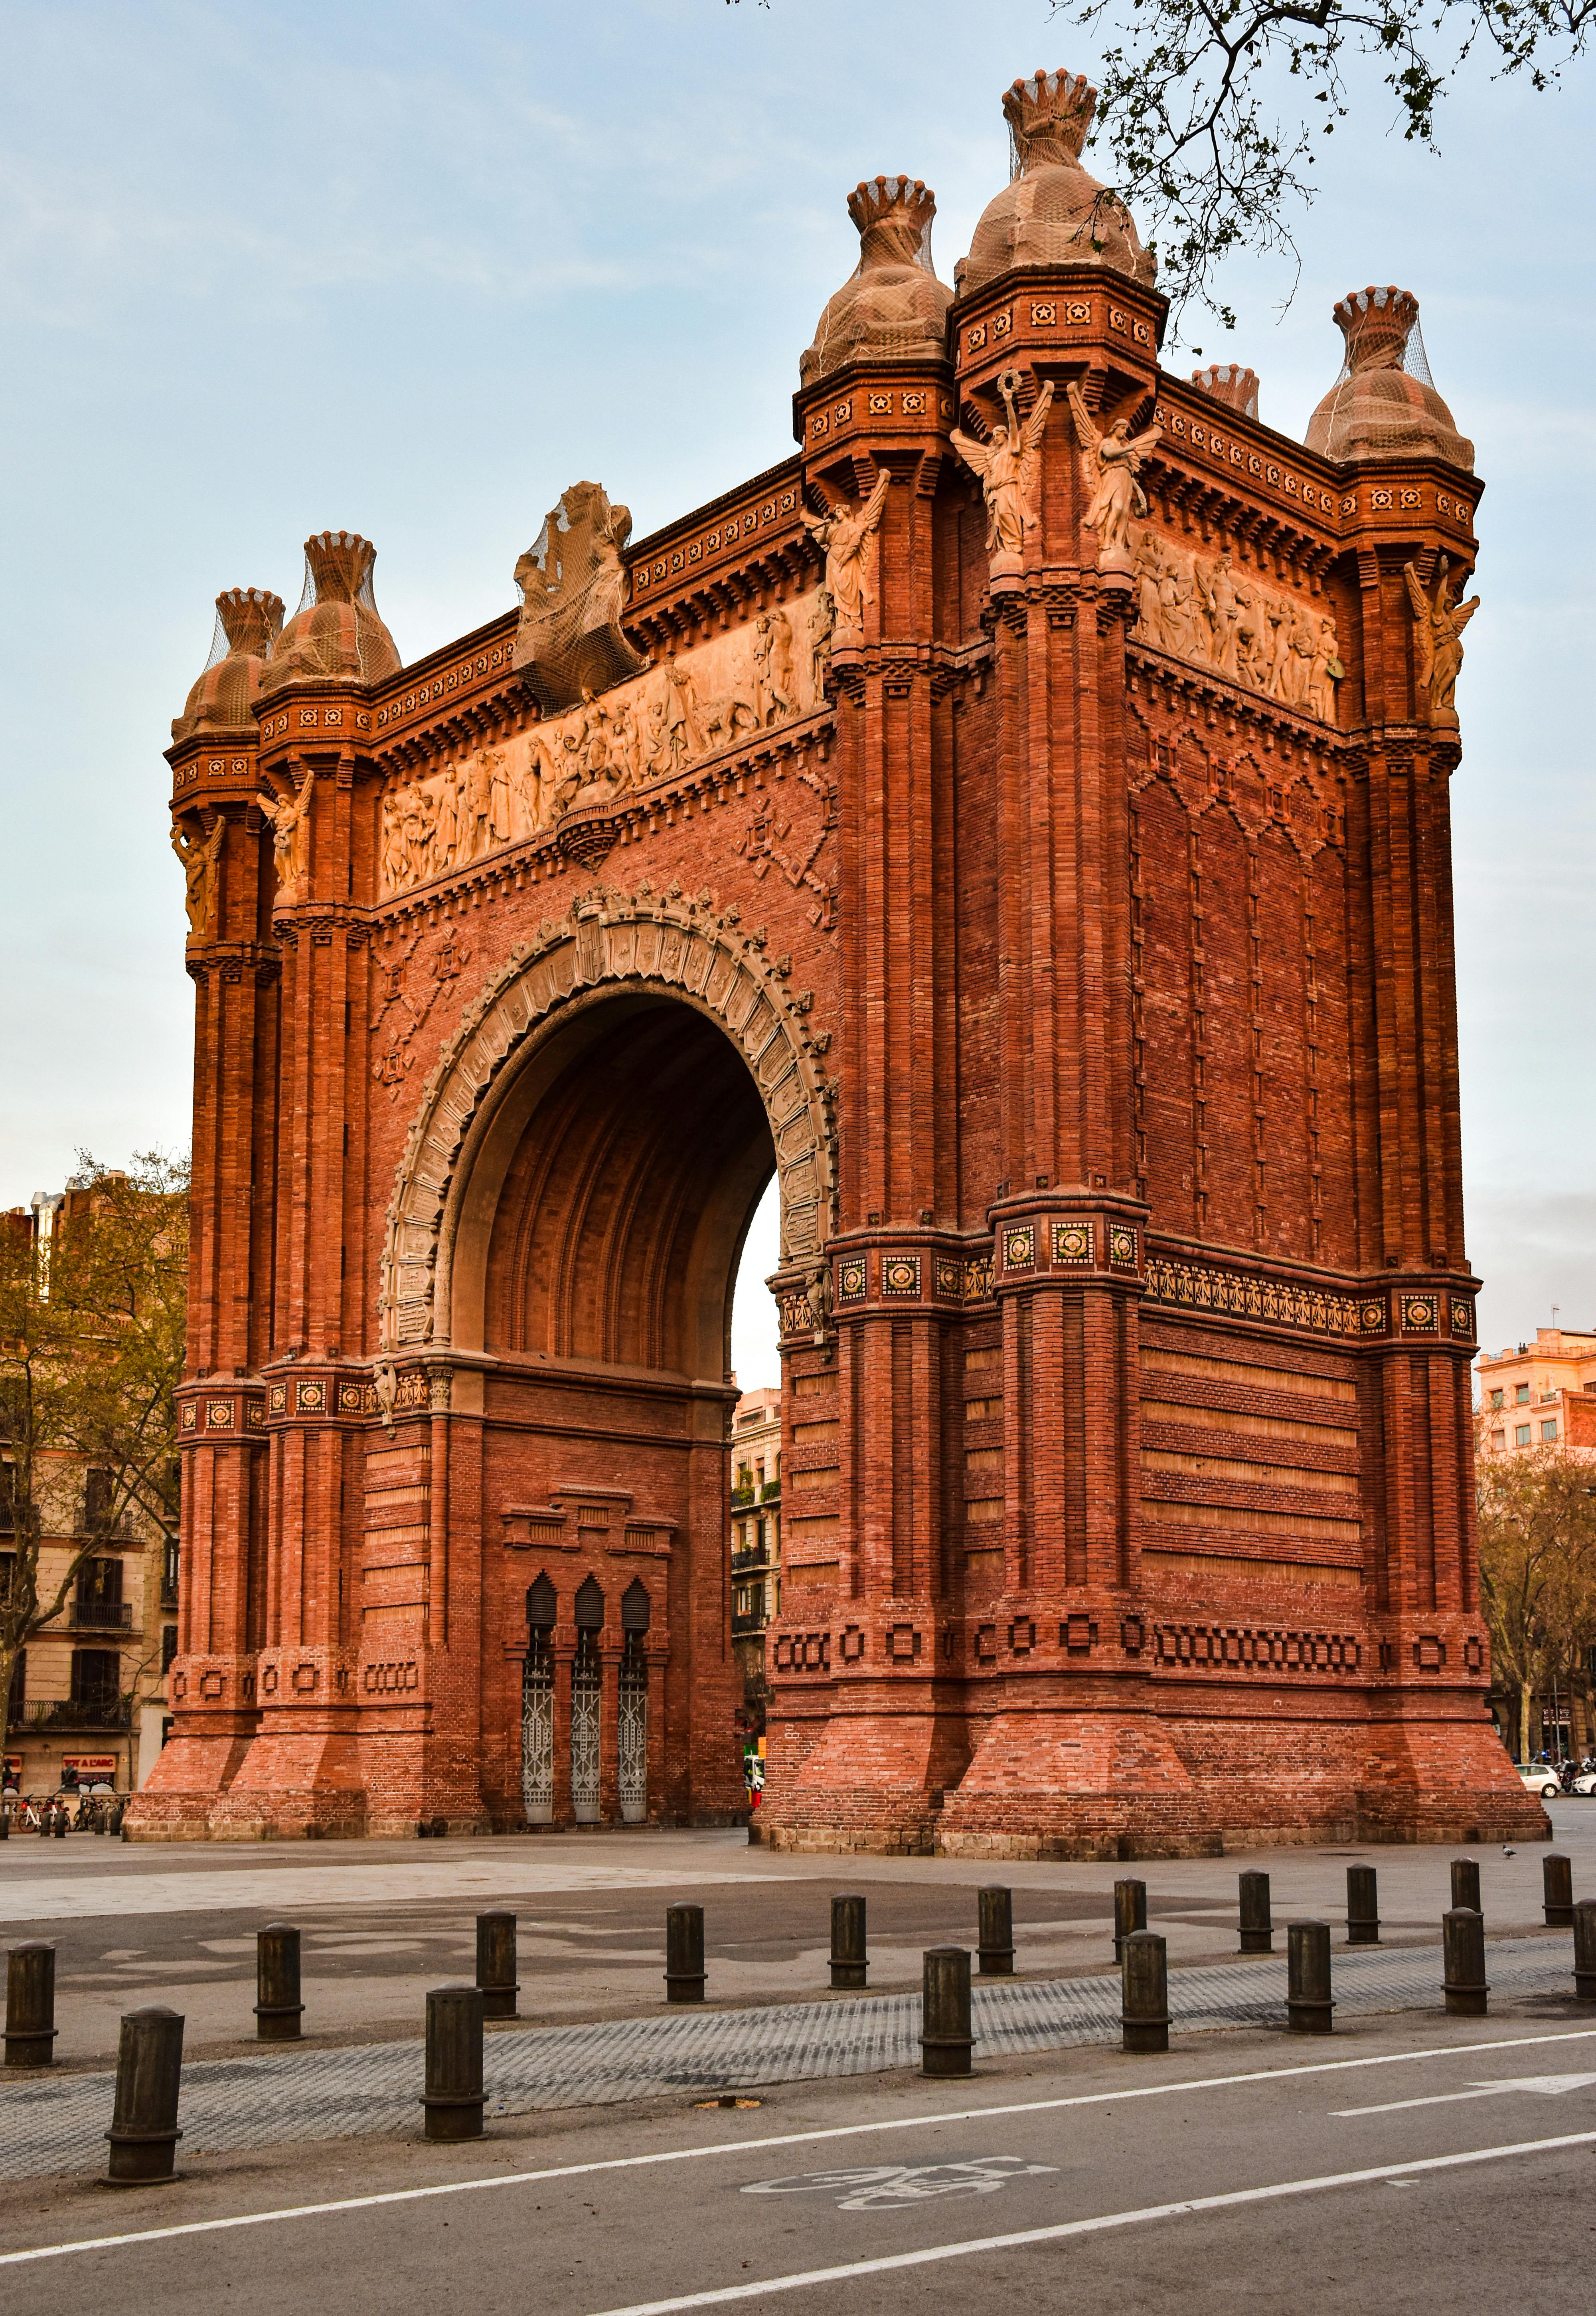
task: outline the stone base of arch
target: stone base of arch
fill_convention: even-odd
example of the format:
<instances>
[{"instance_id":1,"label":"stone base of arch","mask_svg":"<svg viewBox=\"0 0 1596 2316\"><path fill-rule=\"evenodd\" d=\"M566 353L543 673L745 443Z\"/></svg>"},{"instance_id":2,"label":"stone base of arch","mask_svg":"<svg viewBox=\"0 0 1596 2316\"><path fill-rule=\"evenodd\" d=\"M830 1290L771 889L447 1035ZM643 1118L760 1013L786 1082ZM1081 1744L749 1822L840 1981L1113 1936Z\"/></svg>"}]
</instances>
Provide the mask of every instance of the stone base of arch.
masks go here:
<instances>
[{"instance_id":1,"label":"stone base of arch","mask_svg":"<svg viewBox=\"0 0 1596 2316\"><path fill-rule=\"evenodd\" d=\"M1018 1708L987 1715L962 1776L940 1792L900 1757L893 1724L862 1733L858 1720L839 1715L813 1742L795 1776L767 1785L758 1837L776 1849L1029 1859L1135 1860L1340 1842L1382 1843L1529 1841L1550 1839L1550 1824L1538 1801L1524 1792L1491 1726L1479 1723L1471 1696L1454 1716L1444 1707L1422 1718L1315 1720L1309 1715L1264 1725L1253 1717Z\"/></svg>"}]
</instances>

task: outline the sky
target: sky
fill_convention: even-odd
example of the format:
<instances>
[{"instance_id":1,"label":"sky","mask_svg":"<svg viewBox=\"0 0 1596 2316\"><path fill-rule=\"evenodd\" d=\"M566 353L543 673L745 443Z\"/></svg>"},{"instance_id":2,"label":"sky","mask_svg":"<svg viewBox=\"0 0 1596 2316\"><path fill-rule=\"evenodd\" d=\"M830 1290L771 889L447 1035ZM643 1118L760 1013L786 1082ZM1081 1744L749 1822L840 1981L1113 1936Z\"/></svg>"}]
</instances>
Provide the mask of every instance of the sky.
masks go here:
<instances>
[{"instance_id":1,"label":"sky","mask_svg":"<svg viewBox=\"0 0 1596 2316\"><path fill-rule=\"evenodd\" d=\"M513 565L564 485L590 475L631 506L639 536L787 454L798 356L857 252L845 196L862 176L905 169L936 190L935 259L944 280L1008 165L999 92L1038 64L1092 71L1094 45L1041 1L622 0L585 11L549 0L364 4L0 4L0 700L4 700L0 1207L60 1185L84 1148L108 1162L187 1143L191 1008L161 747L208 649L218 588L263 584L297 603L306 534L354 527L377 544L377 600L406 660L508 608ZM1237 358L1260 372L1264 418L1299 437L1340 360L1330 306L1353 285L1394 281L1419 294L1430 365L1489 484L1479 516L1481 597L1459 691L1466 754L1453 784L1469 1258L1482 1276L1481 1340L1495 1347L1552 1321L1596 1325L1596 961L1592 905L1596 836L1587 704L1596 473L1592 65L1552 96L1471 73L1444 104L1439 161L1390 133L1391 103L1370 77L1319 165L1320 199L1298 228L1302 269L1243 257L1222 279L1237 332L1193 319L1167 366ZM775 1380L770 1212L750 1232L733 1347L744 1385Z\"/></svg>"}]
</instances>

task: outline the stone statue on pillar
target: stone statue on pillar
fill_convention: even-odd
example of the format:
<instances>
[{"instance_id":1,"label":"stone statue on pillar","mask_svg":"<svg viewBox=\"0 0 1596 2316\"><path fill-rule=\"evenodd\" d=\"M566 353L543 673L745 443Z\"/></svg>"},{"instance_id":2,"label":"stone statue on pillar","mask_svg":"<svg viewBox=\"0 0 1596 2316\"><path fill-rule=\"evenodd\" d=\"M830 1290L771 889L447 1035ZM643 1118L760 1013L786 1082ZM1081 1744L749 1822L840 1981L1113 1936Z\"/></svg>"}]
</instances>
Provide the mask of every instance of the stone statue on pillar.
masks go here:
<instances>
[{"instance_id":1,"label":"stone statue on pillar","mask_svg":"<svg viewBox=\"0 0 1596 2316\"><path fill-rule=\"evenodd\" d=\"M1100 434L1073 380L1067 388L1087 486L1092 496L1083 526L1097 532L1099 572L1132 574L1129 529L1132 519L1147 514L1147 501L1138 478L1141 462L1161 441L1163 428L1156 424L1132 438L1128 419L1122 417Z\"/></svg>"},{"instance_id":2,"label":"stone statue on pillar","mask_svg":"<svg viewBox=\"0 0 1596 2316\"><path fill-rule=\"evenodd\" d=\"M957 452L980 480L989 518L987 543L991 577L1018 576L1023 571L1024 533L1037 526L1036 489L1040 471L1042 439L1053 396L1051 381L1043 386L1029 415L1022 423L1015 406L1021 379L1015 370L1003 371L997 381L1005 404L1005 419L985 443L955 428L950 438Z\"/></svg>"}]
</instances>

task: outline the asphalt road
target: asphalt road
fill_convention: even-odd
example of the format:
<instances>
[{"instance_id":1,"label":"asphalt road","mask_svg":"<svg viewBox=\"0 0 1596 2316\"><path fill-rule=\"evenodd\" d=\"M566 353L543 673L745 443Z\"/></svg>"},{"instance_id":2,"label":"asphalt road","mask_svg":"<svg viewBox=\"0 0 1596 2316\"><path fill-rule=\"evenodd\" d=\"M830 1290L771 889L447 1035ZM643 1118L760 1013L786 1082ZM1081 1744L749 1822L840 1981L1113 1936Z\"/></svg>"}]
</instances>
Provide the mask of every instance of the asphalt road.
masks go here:
<instances>
[{"instance_id":1,"label":"asphalt road","mask_svg":"<svg viewBox=\"0 0 1596 2316\"><path fill-rule=\"evenodd\" d=\"M705 1904L711 1999L744 2004L818 1994L826 1987L830 1892L856 1887L868 1893L872 1989L917 1986L925 1946L975 1940L976 1887L992 1879L1012 1885L1020 1972L1056 1977L1112 1967L1112 1884L1127 1874L1147 1882L1149 1923L1167 1936L1171 1963L1217 1959L1237 1952L1237 1875L1254 1866L1270 1873L1277 1923L1297 1913L1343 1920L1346 1865L1362 1860L1377 1866L1386 1944L1436 1943L1449 1895L1448 1848L1283 1848L1214 1859L1054 1864L774 1855L733 1833L652 1832L514 1838L439 1844L124 1845L85 1834L59 1841L14 1838L0 1848L0 1944L40 1937L56 1944L60 2062L101 2064L114 2053L121 2012L156 2000L184 2012L191 2058L253 2045L255 1929L283 1918L302 1925L306 2038L344 2041L416 2033L429 1987L474 1972L475 1912L501 1904L519 1914L522 2019L536 2022L639 2015L660 2005L665 1904L680 1897ZM1495 1935L1540 1925L1542 1844L1523 1844L1512 1854L1478 1848L1487 1929ZM1555 1842L1572 1855L1576 1894L1596 1893L1596 1800L1554 1804Z\"/></svg>"},{"instance_id":2,"label":"asphalt road","mask_svg":"<svg viewBox=\"0 0 1596 2316\"><path fill-rule=\"evenodd\" d=\"M909 2073L779 2090L732 2112L673 2102L590 2117L520 2117L464 2150L351 2141L195 2164L171 2187L117 2194L78 2181L0 2187L0 2291L31 2316L102 2316L109 2305L185 2316L278 2316L335 2304L340 2315L581 2316L724 2306L790 2307L800 2316L962 2307L1009 2316L1015 2303L1217 2316L1244 2310L1449 2316L1459 2304L1514 2305L1547 2316L1590 2310L1596 2235L1596 2019L1572 2001L1513 2019L1382 2018L1322 2042L1262 2034L1201 2037L1166 2058L1135 2060L1100 2051L981 2067L971 2083L929 2084Z\"/></svg>"}]
</instances>

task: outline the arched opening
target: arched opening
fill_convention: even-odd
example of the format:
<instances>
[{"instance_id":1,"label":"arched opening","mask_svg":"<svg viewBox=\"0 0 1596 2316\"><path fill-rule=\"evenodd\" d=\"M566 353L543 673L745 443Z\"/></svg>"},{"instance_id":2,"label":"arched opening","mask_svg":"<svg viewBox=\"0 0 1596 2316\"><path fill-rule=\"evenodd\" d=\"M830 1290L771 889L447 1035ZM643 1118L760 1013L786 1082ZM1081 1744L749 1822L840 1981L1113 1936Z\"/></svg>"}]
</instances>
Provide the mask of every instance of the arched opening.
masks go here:
<instances>
[{"instance_id":1,"label":"arched opening","mask_svg":"<svg viewBox=\"0 0 1596 2316\"><path fill-rule=\"evenodd\" d=\"M737 1391L730 1350L733 1301L747 1232L777 1166L770 1117L749 1063L720 1022L690 1003L649 991L596 993L555 1019L497 1082L467 1137L453 1189L446 1320L452 1350L473 1355L456 1368L456 1404L481 1420L484 1724L504 1729L506 1813L533 1825L724 1820L742 1806L741 1678L731 1647L727 1443ZM509 1684L499 1705L496 1657L519 1654L519 1714ZM544 1556L530 1584L525 1546Z\"/></svg>"}]
</instances>

